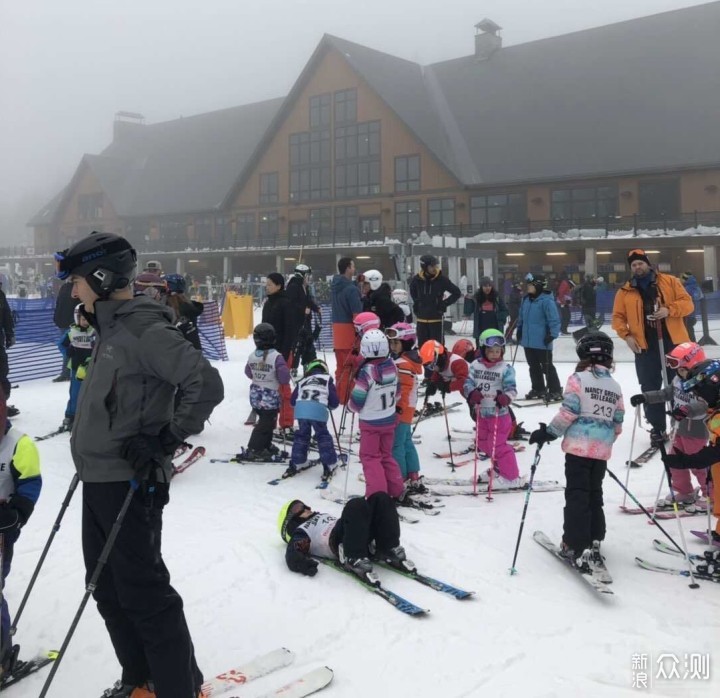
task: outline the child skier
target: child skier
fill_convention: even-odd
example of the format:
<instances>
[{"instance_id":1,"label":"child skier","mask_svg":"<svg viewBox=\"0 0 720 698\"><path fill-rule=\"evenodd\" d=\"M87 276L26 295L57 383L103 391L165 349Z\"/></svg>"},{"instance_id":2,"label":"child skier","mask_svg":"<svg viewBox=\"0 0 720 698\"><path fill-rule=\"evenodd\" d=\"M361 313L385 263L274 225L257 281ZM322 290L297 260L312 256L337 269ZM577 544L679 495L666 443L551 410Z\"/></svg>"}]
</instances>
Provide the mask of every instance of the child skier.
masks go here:
<instances>
[{"instance_id":1,"label":"child skier","mask_svg":"<svg viewBox=\"0 0 720 698\"><path fill-rule=\"evenodd\" d=\"M607 335L601 332L587 333L578 342L575 350L580 360L566 385L560 410L548 427L541 423L539 428L532 433L529 443L541 445L564 434L562 449L566 452L565 463L566 481L563 536L561 546L562 555L583 572L590 574L602 564L600 545L606 533L602 484L614 441L621 434L624 410L621 386L610 375L613 359L613 342Z\"/></svg>"},{"instance_id":2,"label":"child skier","mask_svg":"<svg viewBox=\"0 0 720 698\"><path fill-rule=\"evenodd\" d=\"M329 409L335 409L340 403L333 380L329 374L327 365L322 360L316 359L305 366L303 378L299 380L292 393L290 402L294 409L295 417L298 421L298 428L295 432L287 475L294 475L298 468L306 464L308 451L313 430L316 438L319 454L325 477L331 476L337 464L337 454L334 447L333 439L327 428L327 422L330 415Z\"/></svg>"},{"instance_id":3,"label":"child skier","mask_svg":"<svg viewBox=\"0 0 720 698\"><path fill-rule=\"evenodd\" d=\"M7 420L7 408L4 394L0 390L0 462L4 465L0 470L0 543L2 547L2 581L5 582L10 572L14 546L19 537L21 528L26 524L33 511L40 494L42 483L38 450L33 440L11 425ZM10 678L14 671L18 670L22 663L17 661L18 646L11 646L10 628L11 624L6 597L3 593L1 610L0 669L0 691L4 680Z\"/></svg>"},{"instance_id":4,"label":"child skier","mask_svg":"<svg viewBox=\"0 0 720 698\"><path fill-rule=\"evenodd\" d=\"M275 348L275 329L268 323L260 323L253 329L253 338L256 348L249 358L245 367L245 373L252 381L250 388L250 402L258 417L258 421L253 430L249 441L245 460L260 462L270 460L277 451L272 444L272 438L280 406L280 385L290 384L290 371L283 357Z\"/></svg>"},{"instance_id":5,"label":"child skier","mask_svg":"<svg viewBox=\"0 0 720 698\"><path fill-rule=\"evenodd\" d=\"M69 399L66 406L65 415L61 427L61 431L71 431L74 420L79 392L87 371L96 338L95 330L89 324L86 318L81 312L82 304L78 304L74 311L74 321L58 342L58 347L62 353L71 375L69 390Z\"/></svg>"},{"instance_id":6,"label":"child skier","mask_svg":"<svg viewBox=\"0 0 720 698\"><path fill-rule=\"evenodd\" d=\"M631 396L630 402L633 407L643 404L663 403L673 400L673 409L670 415L679 423L669 453L677 451L687 454L695 454L707 444L708 434L704 421L707 404L692 393L685 392L682 388L683 381L687 379L692 368L707 359L704 350L695 342L686 342L677 346L666 357L666 365L676 372L671 384L665 389L646 392ZM677 503L693 511L700 509L707 510L707 469L697 468L691 470L696 477L702 496L696 500L689 469L671 469L671 482ZM659 508L672 507L673 497L671 493L656 503Z\"/></svg>"},{"instance_id":7,"label":"child skier","mask_svg":"<svg viewBox=\"0 0 720 698\"><path fill-rule=\"evenodd\" d=\"M401 288L397 288L392 291L391 296L392 300L400 307L404 315L404 322L411 324L413 321L413 317L409 302L409 295L407 290Z\"/></svg>"},{"instance_id":8,"label":"child skier","mask_svg":"<svg viewBox=\"0 0 720 698\"><path fill-rule=\"evenodd\" d=\"M419 378L424 370L416 349L416 332L414 326L401 321L386 330L391 354L398 370L399 394L397 401L397 410L399 418L395 431L392 454L399 466L408 494L426 494L427 489L422 482L418 453L412 440L412 432L411 428L417 404Z\"/></svg>"},{"instance_id":9,"label":"child skier","mask_svg":"<svg viewBox=\"0 0 720 698\"><path fill-rule=\"evenodd\" d=\"M717 488L720 481L720 360L708 360L698 363L691 369L687 380L682 383L682 391L693 393L707 404L707 411L705 421L709 434L710 444L692 454L687 454L676 448L673 454L663 455L664 464L671 469L691 469L710 468L713 485L712 497L713 501L713 515L717 517L715 529L711 534L713 545L720 546L720 498L717 494ZM720 569L716 567L716 573L720 575Z\"/></svg>"},{"instance_id":10,"label":"child skier","mask_svg":"<svg viewBox=\"0 0 720 698\"><path fill-rule=\"evenodd\" d=\"M359 415L360 433L359 454L365 477L367 499L376 492L385 492L393 498L400 498L405 489L399 467L392 455L395 428L397 421L396 403L399 386L396 365L390 357L388 339L380 329L366 331L361 340L360 353L364 360L359 370L351 392L348 408Z\"/></svg>"},{"instance_id":11,"label":"child skier","mask_svg":"<svg viewBox=\"0 0 720 698\"><path fill-rule=\"evenodd\" d=\"M491 467L496 468L497 474L493 479L493 488L498 489L513 489L522 487L525 483L525 478L520 477L515 452L507 440L513 428L512 419L509 412L509 406L517 394L514 368L503 359L504 355L505 340L502 331L495 329L486 329L479 337L479 342L481 355L470 365L468 377L465 382L463 391L474 414L477 426L476 442L478 450L482 451L493 459ZM480 475L480 482L488 482L489 472Z\"/></svg>"},{"instance_id":12,"label":"child skier","mask_svg":"<svg viewBox=\"0 0 720 698\"><path fill-rule=\"evenodd\" d=\"M472 342L465 340L458 340L450 353L438 340L427 340L419 350L419 356L426 370L427 382L425 402L427 407L427 400L438 392L444 396L450 392L456 391L461 392L468 376L469 370L468 364L464 357L468 352L468 345L472 350ZM430 411L438 411L443 408L437 403Z\"/></svg>"},{"instance_id":13,"label":"child skier","mask_svg":"<svg viewBox=\"0 0 720 698\"><path fill-rule=\"evenodd\" d=\"M376 492L367 498L353 498L345 505L339 519L329 514L316 512L300 500L292 500L282 507L278 519L280 534L287 546L285 556L287 566L291 571L313 577L317 572L318 563L315 557L338 558L343 567L373 585L379 585L380 581L374 573L371 556L402 571L415 571L415 565L407 559L405 551L400 542L400 528L398 515L394 504L388 493Z\"/></svg>"}]
</instances>

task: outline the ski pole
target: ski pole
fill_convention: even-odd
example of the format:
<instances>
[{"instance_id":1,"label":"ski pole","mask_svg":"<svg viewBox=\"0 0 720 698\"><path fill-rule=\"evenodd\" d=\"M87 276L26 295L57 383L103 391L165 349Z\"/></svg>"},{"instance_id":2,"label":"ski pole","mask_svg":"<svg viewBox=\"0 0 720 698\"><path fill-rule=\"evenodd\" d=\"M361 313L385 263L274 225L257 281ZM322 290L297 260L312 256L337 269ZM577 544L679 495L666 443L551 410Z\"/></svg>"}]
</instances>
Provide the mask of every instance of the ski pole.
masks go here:
<instances>
[{"instance_id":1,"label":"ski pole","mask_svg":"<svg viewBox=\"0 0 720 698\"><path fill-rule=\"evenodd\" d=\"M96 590L98 580L109 557L133 497L139 485L137 481L133 479L130 484L127 494L106 541L95 568L89 581L79 607L64 640L41 691L38 698L45 698L55 675L67 649L89 599L92 593Z\"/></svg>"},{"instance_id":2,"label":"ski pole","mask_svg":"<svg viewBox=\"0 0 720 698\"><path fill-rule=\"evenodd\" d=\"M664 443L660 442L659 448L663 459L663 463L670 490L673 508L679 531L681 543L682 543L684 556L687 563L689 575L691 582L688 586L692 589L698 589L699 585L694 578L693 567L688 554L684 530L681 523L677 501L672 483L672 476L669 468L665 463L666 451Z\"/></svg>"},{"instance_id":3,"label":"ski pole","mask_svg":"<svg viewBox=\"0 0 720 698\"><path fill-rule=\"evenodd\" d=\"M343 454L343 448L342 448L335 422L333 412L329 410L331 422L333 429L334 434L340 456L344 455ZM351 442L347 450L350 450L352 446Z\"/></svg>"},{"instance_id":4,"label":"ski pole","mask_svg":"<svg viewBox=\"0 0 720 698\"><path fill-rule=\"evenodd\" d=\"M627 494L630 498L642 511L648 518L648 519L652 521L652 516L650 513L632 493L629 489L625 488L623 484L611 470L607 467L607 473ZM654 522L658 529L662 532L678 551L684 555L685 554L683 550L663 527L656 521Z\"/></svg>"},{"instance_id":5,"label":"ski pole","mask_svg":"<svg viewBox=\"0 0 720 698\"><path fill-rule=\"evenodd\" d=\"M654 525L656 523L657 519L656 515L658 510L658 503L660 499L660 495L662 490L663 483L665 479L665 473L661 472L660 480L655 500L655 504L653 509L651 521Z\"/></svg>"},{"instance_id":6,"label":"ski pole","mask_svg":"<svg viewBox=\"0 0 720 698\"><path fill-rule=\"evenodd\" d=\"M636 405L635 414L631 438L629 458L627 462L627 469L625 481L625 491L622 502L621 508L625 508L626 504L627 494L626 494L629 481L630 469L632 468L634 444L637 425L640 421L640 405Z\"/></svg>"},{"instance_id":7,"label":"ski pole","mask_svg":"<svg viewBox=\"0 0 720 698\"><path fill-rule=\"evenodd\" d=\"M426 393L420 413L415 423L411 432L411 439L414 434L416 429L420 422L426 415L429 396L426 388Z\"/></svg>"},{"instance_id":8,"label":"ski pole","mask_svg":"<svg viewBox=\"0 0 720 698\"><path fill-rule=\"evenodd\" d=\"M5 551L5 538L3 533L0 533L0 609L4 604L4 577L2 573L4 565ZM0 638L0 657L5 658L5 653L6 649L2 640L4 637L4 632Z\"/></svg>"},{"instance_id":9,"label":"ski pole","mask_svg":"<svg viewBox=\"0 0 720 698\"><path fill-rule=\"evenodd\" d=\"M707 471L706 484L705 489L707 493L705 497L706 501L707 521L707 531L708 541L712 540L712 520L710 506L710 491L712 487L713 493L712 501L714 506L715 497L719 495L715 490L715 486L712 477L711 466L708 466Z\"/></svg>"},{"instance_id":10,"label":"ski pole","mask_svg":"<svg viewBox=\"0 0 720 698\"><path fill-rule=\"evenodd\" d=\"M495 415L493 435L493 444L490 459L491 463L489 472L488 485L488 491L485 499L489 502L493 501L492 491L494 478L495 464L495 458L497 439L499 416L499 407L496 403L495 411ZM502 391L498 391L499 394Z\"/></svg>"},{"instance_id":11,"label":"ski pole","mask_svg":"<svg viewBox=\"0 0 720 698\"><path fill-rule=\"evenodd\" d=\"M478 437L481 414L480 405L475 405L475 426L474 445L475 445L474 454L473 489L473 496L477 496L478 462Z\"/></svg>"},{"instance_id":12,"label":"ski pole","mask_svg":"<svg viewBox=\"0 0 720 698\"><path fill-rule=\"evenodd\" d=\"M73 496L79 482L79 478L76 472L73 477L47 541L30 580L24 595L16 612L11 626L9 632L11 638L16 632L19 621L46 557L56 534L60 528L61 522Z\"/></svg>"},{"instance_id":13,"label":"ski pole","mask_svg":"<svg viewBox=\"0 0 720 698\"><path fill-rule=\"evenodd\" d=\"M658 339L658 345L660 357L662 378L663 382L663 389L668 393L668 380L666 362L664 347L664 343L662 327L662 321L657 319L656 324Z\"/></svg>"},{"instance_id":14,"label":"ski pole","mask_svg":"<svg viewBox=\"0 0 720 698\"><path fill-rule=\"evenodd\" d=\"M347 502L347 494L349 477L350 465L350 452L349 450L346 465L346 474L343 493L343 502ZM350 431L350 442L352 445L352 441L354 434L355 412L352 412Z\"/></svg>"},{"instance_id":15,"label":"ski pole","mask_svg":"<svg viewBox=\"0 0 720 698\"><path fill-rule=\"evenodd\" d=\"M443 408L444 417L446 426L446 430L448 443L450 456L451 470L454 473L456 470L454 460L451 438L450 433L448 416L446 406L445 396L445 392L441 392Z\"/></svg>"},{"instance_id":16,"label":"ski pole","mask_svg":"<svg viewBox=\"0 0 720 698\"><path fill-rule=\"evenodd\" d=\"M538 444L533 462L531 466L529 483L525 498L523 510L513 559L509 574L513 575L517 574L516 563L518 555L521 538L524 529L524 525L535 474L537 466L539 463L542 444Z\"/></svg>"}]
</instances>

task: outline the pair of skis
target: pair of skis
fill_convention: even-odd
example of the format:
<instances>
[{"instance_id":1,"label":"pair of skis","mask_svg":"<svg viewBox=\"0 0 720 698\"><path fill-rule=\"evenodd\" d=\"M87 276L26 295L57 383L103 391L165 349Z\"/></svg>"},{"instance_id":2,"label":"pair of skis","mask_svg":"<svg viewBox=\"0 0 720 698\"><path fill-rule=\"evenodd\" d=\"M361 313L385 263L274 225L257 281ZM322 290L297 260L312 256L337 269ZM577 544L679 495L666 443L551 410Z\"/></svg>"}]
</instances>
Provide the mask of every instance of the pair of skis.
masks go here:
<instances>
[{"instance_id":1,"label":"pair of skis","mask_svg":"<svg viewBox=\"0 0 720 698\"><path fill-rule=\"evenodd\" d=\"M651 446L648 448L632 460L626 463L629 467L634 468L638 468L650 461L655 454L659 451L659 446Z\"/></svg>"},{"instance_id":2,"label":"pair of skis","mask_svg":"<svg viewBox=\"0 0 720 698\"><path fill-rule=\"evenodd\" d=\"M425 477L424 482L430 489L430 493L437 496L472 495L488 494L488 482L478 482L473 493L473 481L469 478L464 479L458 478L431 478ZM557 480L533 480L532 492L550 492L561 491L565 488ZM492 494L515 493L526 493L529 487L528 481L522 487L509 489L500 489L493 487Z\"/></svg>"},{"instance_id":3,"label":"pair of skis","mask_svg":"<svg viewBox=\"0 0 720 698\"><path fill-rule=\"evenodd\" d=\"M188 447L178 454L176 451L175 458L176 459L188 451L191 451L184 459L179 462L173 462L172 469L172 473L173 477L182 473L189 469L194 464L206 455L206 448L201 446L193 448L188 444L184 445Z\"/></svg>"},{"instance_id":4,"label":"pair of skis","mask_svg":"<svg viewBox=\"0 0 720 698\"><path fill-rule=\"evenodd\" d=\"M213 698L230 692L241 687L250 682L286 667L293 663L296 654L284 647L265 654L220 674L205 682L202 687L203 695ZM269 698L273 696L282 696L286 698L301 698L315 693L327 687L333 679L333 671L327 667L320 667L301 676L277 690L264 694L262 698Z\"/></svg>"},{"instance_id":5,"label":"pair of skis","mask_svg":"<svg viewBox=\"0 0 720 698\"><path fill-rule=\"evenodd\" d=\"M275 487L285 480L291 479L305 471L323 463L318 459L312 459L300 467L289 468L279 477L271 480L266 483ZM344 467L347 463L347 455L343 453L339 458L339 462L332 469L323 467L323 474L321 477L321 482L316 489L323 489L327 488L338 467Z\"/></svg>"},{"instance_id":6,"label":"pair of skis","mask_svg":"<svg viewBox=\"0 0 720 698\"><path fill-rule=\"evenodd\" d=\"M710 561L709 557L696 554L689 554L690 561L695 567L692 575L697 579L720 584L720 575L714 574L709 574L698 568L699 565L705 565ZM640 567L647 570L678 576L690 577L690 573L688 569L683 569L668 567L645 560L636 556L635 561ZM660 552L684 559L684 554L680 551L664 542L657 539L653 541L653 547ZM692 532L697 534L702 532Z\"/></svg>"},{"instance_id":7,"label":"pair of skis","mask_svg":"<svg viewBox=\"0 0 720 698\"><path fill-rule=\"evenodd\" d=\"M19 682L25 678L37 672L57 659L58 655L58 651L47 651L39 654L35 657L27 661L16 660L12 673L6 674L0 680L0 691L4 691L7 688Z\"/></svg>"},{"instance_id":8,"label":"pair of skis","mask_svg":"<svg viewBox=\"0 0 720 698\"><path fill-rule=\"evenodd\" d=\"M221 458L214 458L210 459L210 463L237 463L262 465L269 464L286 464L290 454L284 451L277 454L273 454L269 460L259 461L252 459L249 455L247 449L243 447L236 455L230 458L223 459Z\"/></svg>"},{"instance_id":9,"label":"pair of skis","mask_svg":"<svg viewBox=\"0 0 720 698\"><path fill-rule=\"evenodd\" d=\"M428 614L429 610L421 607L408 600L381 584L375 585L348 570L335 558L318 558L316 560L329 567L349 576L369 591L379 596L403 613L415 617L421 617ZM465 600L473 597L474 592L464 590L456 586L428 576L416 571L402 570L380 561L374 561L374 565L397 573L432 589L449 595L458 600Z\"/></svg>"}]
</instances>

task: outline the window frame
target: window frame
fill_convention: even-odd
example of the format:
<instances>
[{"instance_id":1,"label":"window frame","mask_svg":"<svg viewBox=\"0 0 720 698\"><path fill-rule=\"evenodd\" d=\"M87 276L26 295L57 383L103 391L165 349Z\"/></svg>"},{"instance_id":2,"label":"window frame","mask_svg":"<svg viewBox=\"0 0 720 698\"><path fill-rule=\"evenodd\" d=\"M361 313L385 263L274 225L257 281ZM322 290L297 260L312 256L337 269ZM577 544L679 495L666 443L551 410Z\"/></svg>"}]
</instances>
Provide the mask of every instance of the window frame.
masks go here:
<instances>
[{"instance_id":1,"label":"window frame","mask_svg":"<svg viewBox=\"0 0 720 698\"><path fill-rule=\"evenodd\" d=\"M407 155L402 155L394 157L394 189L395 193L415 192L421 191L421 178L422 174L421 167L421 158L420 154L411 154ZM417 177L410 178L410 163L417 160ZM400 179L399 166L404 166L405 172L405 177ZM415 182L415 186L411 185Z\"/></svg>"},{"instance_id":2,"label":"window frame","mask_svg":"<svg viewBox=\"0 0 720 698\"><path fill-rule=\"evenodd\" d=\"M259 205L275 204L279 202L279 171L259 173Z\"/></svg>"},{"instance_id":3,"label":"window frame","mask_svg":"<svg viewBox=\"0 0 720 698\"><path fill-rule=\"evenodd\" d=\"M428 199L427 204L427 223L429 228L443 228L455 225L456 202L454 197L444 197ZM437 223L433 223L434 212L432 206L437 203L441 204L439 210L441 222ZM446 222L445 220L447 212L452 214L452 222ZM447 208L446 204L451 204Z\"/></svg>"}]
</instances>

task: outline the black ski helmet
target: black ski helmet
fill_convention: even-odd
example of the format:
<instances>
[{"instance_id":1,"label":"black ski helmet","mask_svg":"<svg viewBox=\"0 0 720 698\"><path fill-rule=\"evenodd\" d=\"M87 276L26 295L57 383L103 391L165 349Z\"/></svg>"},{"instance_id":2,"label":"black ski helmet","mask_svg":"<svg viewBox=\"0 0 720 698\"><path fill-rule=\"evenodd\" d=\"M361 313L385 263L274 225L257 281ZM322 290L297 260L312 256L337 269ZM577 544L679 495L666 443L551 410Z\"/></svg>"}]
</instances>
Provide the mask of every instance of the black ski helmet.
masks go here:
<instances>
[{"instance_id":1,"label":"black ski helmet","mask_svg":"<svg viewBox=\"0 0 720 698\"><path fill-rule=\"evenodd\" d=\"M439 262L435 256L428 254L420 256L420 265L422 270L425 271L428 266L437 266Z\"/></svg>"},{"instance_id":2,"label":"black ski helmet","mask_svg":"<svg viewBox=\"0 0 720 698\"><path fill-rule=\"evenodd\" d=\"M84 277L93 292L102 298L107 298L112 292L128 287L134 279L137 271L137 255L130 243L123 237L114 234L95 231L65 250L55 253L56 276L63 280L72 275Z\"/></svg>"},{"instance_id":3,"label":"black ski helmet","mask_svg":"<svg viewBox=\"0 0 720 698\"><path fill-rule=\"evenodd\" d=\"M268 323L260 323L253 329L253 339L257 349L265 350L275 348L276 334L274 327Z\"/></svg>"},{"instance_id":4,"label":"black ski helmet","mask_svg":"<svg viewBox=\"0 0 720 698\"><path fill-rule=\"evenodd\" d=\"M706 360L697 364L690 370L688 378L682 382L681 388L685 392L692 392L703 400L712 408L716 408L720 400L720 360Z\"/></svg>"},{"instance_id":5,"label":"black ski helmet","mask_svg":"<svg viewBox=\"0 0 720 698\"><path fill-rule=\"evenodd\" d=\"M530 272L526 275L525 279L528 284L533 284L537 288L538 292L546 291L547 287L547 277L543 274Z\"/></svg>"},{"instance_id":6,"label":"black ski helmet","mask_svg":"<svg viewBox=\"0 0 720 698\"><path fill-rule=\"evenodd\" d=\"M613 354L614 346L612 340L607 334L598 331L585 334L576 344L576 352L580 360L590 360L594 363L605 361L613 359Z\"/></svg>"}]
</instances>

